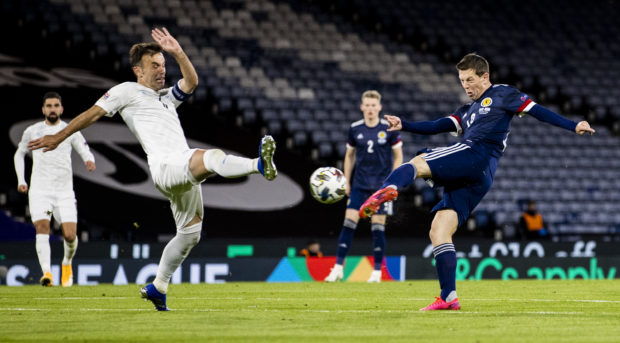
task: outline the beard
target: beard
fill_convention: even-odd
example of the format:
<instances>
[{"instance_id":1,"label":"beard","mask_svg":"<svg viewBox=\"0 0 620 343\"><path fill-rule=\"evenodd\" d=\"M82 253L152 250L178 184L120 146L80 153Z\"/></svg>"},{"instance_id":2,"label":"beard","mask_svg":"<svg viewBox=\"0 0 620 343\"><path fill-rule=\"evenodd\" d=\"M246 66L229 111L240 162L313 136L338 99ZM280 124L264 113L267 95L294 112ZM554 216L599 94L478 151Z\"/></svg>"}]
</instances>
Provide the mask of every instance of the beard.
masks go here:
<instances>
[{"instance_id":1,"label":"beard","mask_svg":"<svg viewBox=\"0 0 620 343\"><path fill-rule=\"evenodd\" d=\"M55 123L59 118L59 116L58 115L54 113L50 113L50 114L46 116L47 121L49 121L51 123Z\"/></svg>"}]
</instances>

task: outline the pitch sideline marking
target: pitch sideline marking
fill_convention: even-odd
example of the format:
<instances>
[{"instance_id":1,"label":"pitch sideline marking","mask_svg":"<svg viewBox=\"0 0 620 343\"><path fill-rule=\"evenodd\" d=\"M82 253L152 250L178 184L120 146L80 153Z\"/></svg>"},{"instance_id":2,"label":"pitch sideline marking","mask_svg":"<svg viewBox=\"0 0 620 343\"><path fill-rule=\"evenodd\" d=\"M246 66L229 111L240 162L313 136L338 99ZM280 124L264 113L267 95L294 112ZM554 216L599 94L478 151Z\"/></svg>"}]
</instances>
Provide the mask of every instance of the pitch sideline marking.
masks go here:
<instances>
[{"instance_id":1,"label":"pitch sideline marking","mask_svg":"<svg viewBox=\"0 0 620 343\"><path fill-rule=\"evenodd\" d=\"M461 310L459 311L441 311L444 313L451 313L464 315L469 314L510 314L514 315L523 314L548 315L584 315L589 314L585 312L565 311L567 312L555 311L474 311ZM333 313L337 314L344 313L414 313L423 314L429 312L416 310L318 310L304 309L297 312L318 313ZM172 309L172 311L185 312L269 312L278 313L284 311L276 309L187 309ZM152 309L119 309L97 308L81 308L76 310L86 312L130 312L155 311ZM25 308L0 308L0 311L12 312L17 311L30 311L49 312L53 309ZM617 316L617 312L600 312L596 315L608 315ZM285 311L291 311L290 309Z\"/></svg>"},{"instance_id":2,"label":"pitch sideline marking","mask_svg":"<svg viewBox=\"0 0 620 343\"><path fill-rule=\"evenodd\" d=\"M536 302L575 302L598 303L620 303L620 300L581 299L532 299L500 298L464 298L464 302L477 301L491 301ZM229 297L173 297L173 299L180 300L249 300L272 301L277 301L296 300L293 298L267 298L263 297L253 298ZM109 300L140 299L137 297L37 297L31 299L38 300L98 300L111 299ZM358 298L323 298L320 300L333 301L347 300L352 301L358 301ZM419 301L425 301L429 298L391 298L394 300ZM13 299L15 298L0 298L0 299L5 300Z\"/></svg>"}]
</instances>

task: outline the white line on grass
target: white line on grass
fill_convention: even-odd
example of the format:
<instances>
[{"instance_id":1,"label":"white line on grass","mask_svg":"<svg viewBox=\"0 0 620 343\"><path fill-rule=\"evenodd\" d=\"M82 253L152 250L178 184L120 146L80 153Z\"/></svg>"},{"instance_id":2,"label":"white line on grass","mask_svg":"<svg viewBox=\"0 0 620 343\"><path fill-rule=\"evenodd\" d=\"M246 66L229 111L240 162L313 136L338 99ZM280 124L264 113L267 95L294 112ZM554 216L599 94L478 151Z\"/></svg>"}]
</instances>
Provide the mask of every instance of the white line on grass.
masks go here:
<instances>
[{"instance_id":1,"label":"white line on grass","mask_svg":"<svg viewBox=\"0 0 620 343\"><path fill-rule=\"evenodd\" d=\"M480 298L473 298L471 299L467 299L465 300L478 301L510 301L525 302L529 301L534 302L576 302L597 303L620 303L620 301L608 300L586 299L509 299L511 298L506 299L502 299Z\"/></svg>"},{"instance_id":2,"label":"white line on grass","mask_svg":"<svg viewBox=\"0 0 620 343\"><path fill-rule=\"evenodd\" d=\"M207 308L199 309L173 308L172 311L183 312L246 312L250 313L263 312L279 313L284 312L321 313L331 313L335 314L350 313L375 313L379 314L386 313L426 314L430 312L438 312L447 313L455 315L520 315L524 314L541 315L556 315L579 316L590 315L590 313L583 312L569 311L564 312L558 311L469 311L465 310L455 311L430 311L408 310L347 310L297 309L299 310L291 309L282 310L276 309L262 309L258 308L240 309L219 309ZM122 308L118 309L106 308L79 308L71 310L85 312L147 312L156 311L153 309L132 309ZM41 308L0 308L0 312L36 311L45 312L49 312L53 309ZM618 316L617 312L597 312L596 316Z\"/></svg>"},{"instance_id":3,"label":"white line on grass","mask_svg":"<svg viewBox=\"0 0 620 343\"><path fill-rule=\"evenodd\" d=\"M281 298L279 297L275 298L263 297L253 298L256 300L276 301L285 301L294 300L298 298ZM356 298L348 298L344 297L342 298L320 298L321 300L330 301L340 301L344 300L351 301L358 301L358 299Z\"/></svg>"},{"instance_id":4,"label":"white line on grass","mask_svg":"<svg viewBox=\"0 0 620 343\"><path fill-rule=\"evenodd\" d=\"M174 299L191 300L246 300L246 298L236 297L179 297L181 298L176 298Z\"/></svg>"},{"instance_id":5,"label":"white line on grass","mask_svg":"<svg viewBox=\"0 0 620 343\"><path fill-rule=\"evenodd\" d=\"M478 301L501 301L524 302L574 302L597 303L620 303L620 300L581 299L530 299L524 298L520 299L516 298L464 298L463 300L467 302ZM297 300L297 298L275 298L261 297L253 298L231 297L173 297L174 299L181 300L248 300L271 301L280 301ZM140 297L110 297L106 296L104 297L37 297L32 299L39 300L99 300L108 299L112 300L125 299L136 299ZM321 298L321 300L330 301L339 301L343 300L354 301L358 301L358 298ZM427 298L390 298L393 300L418 301L423 301L430 300ZM0 298L1 299L10 299L8 298Z\"/></svg>"},{"instance_id":6,"label":"white line on grass","mask_svg":"<svg viewBox=\"0 0 620 343\"><path fill-rule=\"evenodd\" d=\"M127 299L135 299L140 297L113 297L101 296L99 297L39 297L33 298L31 299L38 300L103 300L108 299L112 300Z\"/></svg>"}]
</instances>

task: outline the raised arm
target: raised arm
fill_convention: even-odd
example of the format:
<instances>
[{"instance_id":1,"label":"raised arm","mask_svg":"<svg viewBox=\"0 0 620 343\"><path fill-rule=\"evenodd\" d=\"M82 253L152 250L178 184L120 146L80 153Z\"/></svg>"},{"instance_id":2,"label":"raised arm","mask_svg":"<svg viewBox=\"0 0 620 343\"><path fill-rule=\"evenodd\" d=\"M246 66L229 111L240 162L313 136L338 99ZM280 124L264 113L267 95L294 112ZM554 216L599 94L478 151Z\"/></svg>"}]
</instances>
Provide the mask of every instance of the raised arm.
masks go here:
<instances>
[{"instance_id":1,"label":"raised arm","mask_svg":"<svg viewBox=\"0 0 620 343\"><path fill-rule=\"evenodd\" d=\"M393 131L400 130L420 134L435 134L445 132L455 132L459 130L455 123L455 121L449 117L445 117L434 121L411 122L403 121L398 117L389 115L385 115L384 118L388 121L389 125L388 131Z\"/></svg>"},{"instance_id":2,"label":"raised arm","mask_svg":"<svg viewBox=\"0 0 620 343\"><path fill-rule=\"evenodd\" d=\"M106 113L106 111L97 105L93 105L93 106L70 121L66 127L54 135L47 135L35 140L30 141L28 144L28 149L33 150L43 148L44 152L55 149L59 144L74 133L91 125Z\"/></svg>"},{"instance_id":3,"label":"raised arm","mask_svg":"<svg viewBox=\"0 0 620 343\"><path fill-rule=\"evenodd\" d=\"M563 117L560 115L538 104L534 104L527 112L534 117L539 120L568 130L573 131L580 135L587 133L594 134L595 130L591 128L587 121L582 121L578 123Z\"/></svg>"},{"instance_id":4,"label":"raised arm","mask_svg":"<svg viewBox=\"0 0 620 343\"><path fill-rule=\"evenodd\" d=\"M184 93L191 94L198 85L198 77L194 67L189 59L176 39L170 34L166 28L161 29L152 29L152 37L162 48L165 51L175 58L180 68L183 78L178 85Z\"/></svg>"}]
</instances>

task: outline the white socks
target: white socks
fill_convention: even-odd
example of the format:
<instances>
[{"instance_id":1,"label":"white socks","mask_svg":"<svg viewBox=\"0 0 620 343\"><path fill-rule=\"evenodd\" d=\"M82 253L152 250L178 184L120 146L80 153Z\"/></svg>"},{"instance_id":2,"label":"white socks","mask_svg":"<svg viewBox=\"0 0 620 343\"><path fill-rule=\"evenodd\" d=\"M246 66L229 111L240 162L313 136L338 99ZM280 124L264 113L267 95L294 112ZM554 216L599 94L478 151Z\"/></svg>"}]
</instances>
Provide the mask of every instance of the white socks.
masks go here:
<instances>
[{"instance_id":1,"label":"white socks","mask_svg":"<svg viewBox=\"0 0 620 343\"><path fill-rule=\"evenodd\" d=\"M203 162L206 169L211 172L214 172L221 176L228 178L233 178L252 174L258 172L256 165L257 164L256 159L251 159L232 155L228 155L219 149L210 149L205 151L203 158Z\"/></svg>"},{"instance_id":2,"label":"white socks","mask_svg":"<svg viewBox=\"0 0 620 343\"><path fill-rule=\"evenodd\" d=\"M64 257L62 263L62 265L71 265L72 261L73 258L76 252L78 244L78 240L76 236L76 238L74 241L69 243L65 238L64 243Z\"/></svg>"},{"instance_id":3,"label":"white socks","mask_svg":"<svg viewBox=\"0 0 620 343\"><path fill-rule=\"evenodd\" d=\"M43 274L51 272L50 262L51 258L51 252L49 240L49 234L36 234L36 242L35 246L39 261Z\"/></svg>"},{"instance_id":4,"label":"white socks","mask_svg":"<svg viewBox=\"0 0 620 343\"><path fill-rule=\"evenodd\" d=\"M51 250L49 240L49 234L36 234L36 245L36 250L39 261L43 274L51 271ZM70 243L64 240L64 257L62 263L64 265L71 265L72 261L77 249L78 243L77 237L73 242Z\"/></svg>"},{"instance_id":5,"label":"white socks","mask_svg":"<svg viewBox=\"0 0 620 343\"><path fill-rule=\"evenodd\" d=\"M156 289L161 293L165 294L167 293L168 285L172 275L185 259L193 247L199 242L201 231L194 232L185 234L177 232L175 236L166 246L162 254L156 277L153 283ZM199 223L194 226L201 226L203 223Z\"/></svg>"},{"instance_id":6,"label":"white socks","mask_svg":"<svg viewBox=\"0 0 620 343\"><path fill-rule=\"evenodd\" d=\"M452 290L446 298L445 301L448 302L452 301L457 298L457 294L456 291Z\"/></svg>"}]
</instances>

